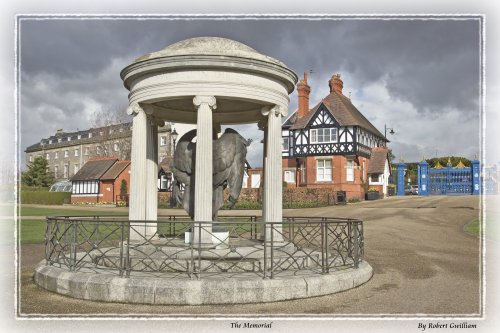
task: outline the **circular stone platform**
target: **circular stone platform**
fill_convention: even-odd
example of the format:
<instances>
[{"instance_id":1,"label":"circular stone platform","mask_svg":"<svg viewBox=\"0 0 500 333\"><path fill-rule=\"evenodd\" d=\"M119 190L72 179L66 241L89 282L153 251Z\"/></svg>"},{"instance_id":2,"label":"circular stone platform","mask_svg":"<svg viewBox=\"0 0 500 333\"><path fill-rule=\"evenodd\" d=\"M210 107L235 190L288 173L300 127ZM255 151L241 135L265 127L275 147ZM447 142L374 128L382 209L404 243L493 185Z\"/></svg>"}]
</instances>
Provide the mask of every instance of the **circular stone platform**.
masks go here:
<instances>
[{"instance_id":1,"label":"circular stone platform","mask_svg":"<svg viewBox=\"0 0 500 333\"><path fill-rule=\"evenodd\" d=\"M47 266L44 260L36 267L34 278L37 284L46 289L63 295L81 299L96 301L173 305L193 305L255 303L280 301L327 295L354 288L366 282L372 277L373 271L371 266L365 261L359 262L359 268L353 269L338 270L327 274L312 274L308 272L293 271L280 273L278 277L271 279L264 279L252 273L231 273L229 278L223 274L204 277L200 279L191 279L133 276L126 278L118 276L110 271L97 274L93 272L72 272L52 266Z\"/></svg>"}]
</instances>

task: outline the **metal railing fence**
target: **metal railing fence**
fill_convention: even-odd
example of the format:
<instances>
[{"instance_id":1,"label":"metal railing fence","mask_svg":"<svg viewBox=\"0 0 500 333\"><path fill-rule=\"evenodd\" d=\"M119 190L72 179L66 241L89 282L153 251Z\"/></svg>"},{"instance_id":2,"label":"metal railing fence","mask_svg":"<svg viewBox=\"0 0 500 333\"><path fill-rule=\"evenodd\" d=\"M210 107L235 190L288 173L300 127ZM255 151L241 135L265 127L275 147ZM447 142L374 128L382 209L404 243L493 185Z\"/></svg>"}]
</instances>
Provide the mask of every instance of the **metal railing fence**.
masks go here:
<instances>
[{"instance_id":1,"label":"metal railing fence","mask_svg":"<svg viewBox=\"0 0 500 333\"><path fill-rule=\"evenodd\" d=\"M45 248L46 264L74 271L114 274L124 277L137 276L154 276L168 278L182 277L196 279L214 277L231 277L251 274L266 278L305 274L327 274L334 270L357 268L364 255L363 221L355 219L287 217L282 223L261 221L255 216L243 216L224 217L218 222L195 222L186 217L171 216L159 217L157 221L130 221L122 217L67 217L47 217Z\"/></svg>"}]
</instances>

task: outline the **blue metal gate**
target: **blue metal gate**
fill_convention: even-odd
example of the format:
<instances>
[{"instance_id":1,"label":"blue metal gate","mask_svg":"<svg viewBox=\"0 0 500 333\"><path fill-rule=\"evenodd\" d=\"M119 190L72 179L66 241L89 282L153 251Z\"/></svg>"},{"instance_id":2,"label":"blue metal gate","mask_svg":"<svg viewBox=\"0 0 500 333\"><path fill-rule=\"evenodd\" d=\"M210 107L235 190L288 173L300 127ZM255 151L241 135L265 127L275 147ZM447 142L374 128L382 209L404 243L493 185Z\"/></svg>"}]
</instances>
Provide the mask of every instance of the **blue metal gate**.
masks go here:
<instances>
[{"instance_id":1,"label":"blue metal gate","mask_svg":"<svg viewBox=\"0 0 500 333\"><path fill-rule=\"evenodd\" d=\"M435 168L430 168L427 162L423 161L419 164L418 175L419 195L451 195L480 194L480 172L479 161L475 160L471 162L471 167L467 167L460 162L457 166L452 167L450 160L445 168L438 164Z\"/></svg>"}]
</instances>

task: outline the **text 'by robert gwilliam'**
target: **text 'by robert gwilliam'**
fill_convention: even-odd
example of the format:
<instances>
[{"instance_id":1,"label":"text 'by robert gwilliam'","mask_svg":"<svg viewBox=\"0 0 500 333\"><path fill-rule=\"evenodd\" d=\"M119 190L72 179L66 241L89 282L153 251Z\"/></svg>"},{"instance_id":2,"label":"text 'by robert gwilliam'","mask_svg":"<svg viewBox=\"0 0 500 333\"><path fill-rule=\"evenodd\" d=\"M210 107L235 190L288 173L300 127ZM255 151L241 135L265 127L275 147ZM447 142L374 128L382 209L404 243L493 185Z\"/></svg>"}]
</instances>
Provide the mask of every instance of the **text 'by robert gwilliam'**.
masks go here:
<instances>
[{"instance_id":1,"label":"text 'by robert gwilliam'","mask_svg":"<svg viewBox=\"0 0 500 333\"><path fill-rule=\"evenodd\" d=\"M263 323L242 322L231 322L231 328L272 328L273 322Z\"/></svg>"},{"instance_id":2,"label":"text 'by robert gwilliam'","mask_svg":"<svg viewBox=\"0 0 500 333\"><path fill-rule=\"evenodd\" d=\"M462 329L473 328L473 329L477 328L477 324L472 324L467 322L455 323L454 322L448 323L435 322L423 323L419 322L421 323L418 323L418 329L422 329L420 330L424 331L427 329Z\"/></svg>"}]
</instances>

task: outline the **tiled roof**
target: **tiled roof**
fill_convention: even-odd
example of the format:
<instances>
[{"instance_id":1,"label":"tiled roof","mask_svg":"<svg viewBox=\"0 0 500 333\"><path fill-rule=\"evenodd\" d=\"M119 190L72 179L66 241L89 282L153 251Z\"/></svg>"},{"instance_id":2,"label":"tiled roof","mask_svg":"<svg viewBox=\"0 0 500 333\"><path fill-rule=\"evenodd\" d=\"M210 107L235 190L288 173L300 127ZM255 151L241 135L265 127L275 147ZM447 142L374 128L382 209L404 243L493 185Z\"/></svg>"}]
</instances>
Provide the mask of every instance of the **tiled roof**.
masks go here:
<instances>
[{"instance_id":1,"label":"tiled roof","mask_svg":"<svg viewBox=\"0 0 500 333\"><path fill-rule=\"evenodd\" d=\"M367 172L369 174L383 174L384 172L386 161L387 161L388 149L384 147L373 147L372 150L369 164Z\"/></svg>"},{"instance_id":2,"label":"tiled roof","mask_svg":"<svg viewBox=\"0 0 500 333\"><path fill-rule=\"evenodd\" d=\"M130 165L130 161L125 160L123 161L118 161L102 175L101 180L114 180Z\"/></svg>"},{"instance_id":3,"label":"tiled roof","mask_svg":"<svg viewBox=\"0 0 500 333\"><path fill-rule=\"evenodd\" d=\"M98 180L114 165L117 160L116 158L102 158L90 160L86 163L83 166L70 180L72 181L91 180Z\"/></svg>"},{"instance_id":4,"label":"tiled roof","mask_svg":"<svg viewBox=\"0 0 500 333\"><path fill-rule=\"evenodd\" d=\"M342 94L335 91L333 91L310 110L308 114L301 118L297 119L295 115L288 117L291 121L295 120L295 122L292 126L292 129L300 129L305 128L322 103L325 105L332 115L338 122L342 126L359 126L384 139L384 135L374 127L369 120L351 103L350 99Z\"/></svg>"}]
</instances>

